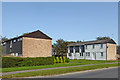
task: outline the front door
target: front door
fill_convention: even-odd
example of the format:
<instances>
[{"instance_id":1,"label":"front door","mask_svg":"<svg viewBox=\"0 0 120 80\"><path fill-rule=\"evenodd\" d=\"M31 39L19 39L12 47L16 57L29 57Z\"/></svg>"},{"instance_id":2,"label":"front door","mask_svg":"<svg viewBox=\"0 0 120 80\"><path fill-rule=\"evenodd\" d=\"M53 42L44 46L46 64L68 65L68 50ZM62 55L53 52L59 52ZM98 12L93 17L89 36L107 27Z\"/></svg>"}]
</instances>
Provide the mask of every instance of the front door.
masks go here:
<instances>
[{"instance_id":1,"label":"front door","mask_svg":"<svg viewBox=\"0 0 120 80\"><path fill-rule=\"evenodd\" d=\"M74 55L74 59L77 59L76 54L75 52Z\"/></svg>"},{"instance_id":2,"label":"front door","mask_svg":"<svg viewBox=\"0 0 120 80\"><path fill-rule=\"evenodd\" d=\"M92 60L96 60L96 53L93 52L92 55Z\"/></svg>"}]
</instances>

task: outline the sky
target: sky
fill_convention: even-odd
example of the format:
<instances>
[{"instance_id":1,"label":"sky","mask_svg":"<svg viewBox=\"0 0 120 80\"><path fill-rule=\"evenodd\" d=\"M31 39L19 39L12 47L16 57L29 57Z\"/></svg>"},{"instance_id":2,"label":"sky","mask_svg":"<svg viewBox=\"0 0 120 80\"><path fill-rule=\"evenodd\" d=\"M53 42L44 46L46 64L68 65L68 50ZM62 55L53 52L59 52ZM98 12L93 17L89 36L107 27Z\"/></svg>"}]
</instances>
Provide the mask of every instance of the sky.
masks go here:
<instances>
[{"instance_id":1,"label":"sky","mask_svg":"<svg viewBox=\"0 0 120 80\"><path fill-rule=\"evenodd\" d=\"M95 37L104 36L108 36L114 39L117 44L118 42L118 3L116 2L7 2L3 2L2 5L2 36L6 36L8 38L12 38L23 34L24 33L30 32L34 31L39 30L46 34L52 38L52 43L56 43L54 42L59 39L63 39L66 41L78 41L76 40L87 41L94 40L97 38Z\"/></svg>"}]
</instances>

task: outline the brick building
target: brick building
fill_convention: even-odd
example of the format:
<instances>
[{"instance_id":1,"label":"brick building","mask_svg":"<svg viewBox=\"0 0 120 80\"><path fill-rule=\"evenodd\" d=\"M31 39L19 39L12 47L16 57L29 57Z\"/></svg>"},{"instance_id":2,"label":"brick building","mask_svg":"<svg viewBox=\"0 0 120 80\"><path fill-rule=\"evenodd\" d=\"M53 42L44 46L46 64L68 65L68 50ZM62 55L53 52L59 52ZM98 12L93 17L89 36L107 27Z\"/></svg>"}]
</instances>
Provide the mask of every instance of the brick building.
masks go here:
<instances>
[{"instance_id":1,"label":"brick building","mask_svg":"<svg viewBox=\"0 0 120 80\"><path fill-rule=\"evenodd\" d=\"M47 57L52 56L52 38L51 38L45 34L38 30L27 34L25 34L24 35L17 37L15 37L6 41L2 42L3 48L3 56L14 56L29 57Z\"/></svg>"}]
</instances>

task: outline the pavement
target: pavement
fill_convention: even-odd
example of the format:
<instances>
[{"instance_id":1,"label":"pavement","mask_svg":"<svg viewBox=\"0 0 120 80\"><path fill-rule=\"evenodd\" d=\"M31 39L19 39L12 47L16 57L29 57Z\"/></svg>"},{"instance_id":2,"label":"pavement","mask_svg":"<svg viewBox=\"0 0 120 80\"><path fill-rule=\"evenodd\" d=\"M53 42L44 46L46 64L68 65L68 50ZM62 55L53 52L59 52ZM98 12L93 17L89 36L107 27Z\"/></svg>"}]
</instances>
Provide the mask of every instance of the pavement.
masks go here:
<instances>
[{"instance_id":1,"label":"pavement","mask_svg":"<svg viewBox=\"0 0 120 80\"><path fill-rule=\"evenodd\" d=\"M28 72L36 71L47 70L57 69L66 68L74 67L87 66L94 65L107 64L114 64L112 63L100 63L98 64L91 64L83 65L71 66L61 67L49 68L40 69L28 70L20 71L10 72L2 73L2 75L6 75L19 73ZM115 63L115 62L114 61L114 63Z\"/></svg>"}]
</instances>

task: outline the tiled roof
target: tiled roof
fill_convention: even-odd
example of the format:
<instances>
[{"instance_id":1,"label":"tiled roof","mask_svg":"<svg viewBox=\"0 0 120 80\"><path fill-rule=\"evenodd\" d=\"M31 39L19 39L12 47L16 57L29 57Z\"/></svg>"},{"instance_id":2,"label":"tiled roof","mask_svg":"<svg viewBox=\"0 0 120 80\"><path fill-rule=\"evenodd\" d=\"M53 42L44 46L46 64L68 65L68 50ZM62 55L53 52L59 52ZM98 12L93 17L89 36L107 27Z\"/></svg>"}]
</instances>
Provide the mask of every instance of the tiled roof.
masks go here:
<instances>
[{"instance_id":1,"label":"tiled roof","mask_svg":"<svg viewBox=\"0 0 120 80\"><path fill-rule=\"evenodd\" d=\"M116 44L114 40L110 39L106 39L108 40L98 40L92 41L88 41L77 43L72 43L67 46L71 46L84 45L92 44L105 43L109 43Z\"/></svg>"},{"instance_id":2,"label":"tiled roof","mask_svg":"<svg viewBox=\"0 0 120 80\"><path fill-rule=\"evenodd\" d=\"M10 41L16 39L24 37L28 37L35 38L48 39L52 40L52 38L51 38L42 32L38 30L27 34L26 34L16 37L9 39L3 42L5 42Z\"/></svg>"}]
</instances>

